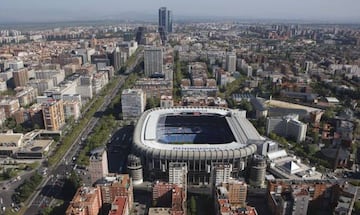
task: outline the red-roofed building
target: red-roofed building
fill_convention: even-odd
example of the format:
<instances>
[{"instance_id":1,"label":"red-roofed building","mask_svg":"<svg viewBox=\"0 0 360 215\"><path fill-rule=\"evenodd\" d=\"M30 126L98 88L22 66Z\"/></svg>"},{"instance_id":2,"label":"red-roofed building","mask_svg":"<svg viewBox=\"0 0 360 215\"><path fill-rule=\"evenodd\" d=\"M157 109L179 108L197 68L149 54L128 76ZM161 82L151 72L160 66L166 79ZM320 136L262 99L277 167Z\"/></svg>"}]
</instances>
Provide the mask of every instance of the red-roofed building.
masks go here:
<instances>
[{"instance_id":1,"label":"red-roofed building","mask_svg":"<svg viewBox=\"0 0 360 215\"><path fill-rule=\"evenodd\" d=\"M182 188L175 185L172 191L172 201L171 214L174 215L186 215L186 199L185 190Z\"/></svg>"},{"instance_id":2,"label":"red-roofed building","mask_svg":"<svg viewBox=\"0 0 360 215\"><path fill-rule=\"evenodd\" d=\"M247 184L245 182L231 179L229 183L223 183L222 186L217 187L215 201L215 209L216 215L256 215L258 214L255 208L246 205Z\"/></svg>"},{"instance_id":3,"label":"red-roofed building","mask_svg":"<svg viewBox=\"0 0 360 215\"><path fill-rule=\"evenodd\" d=\"M102 203L100 190L99 188L87 187L80 187L77 191L65 213L67 215L96 215L99 213L101 206L102 208Z\"/></svg>"},{"instance_id":4,"label":"red-roofed building","mask_svg":"<svg viewBox=\"0 0 360 215\"><path fill-rule=\"evenodd\" d=\"M109 215L128 215L129 213L128 198L125 196L118 196L120 197L116 197L113 203L112 204L110 212L109 210Z\"/></svg>"},{"instance_id":5,"label":"red-roofed building","mask_svg":"<svg viewBox=\"0 0 360 215\"><path fill-rule=\"evenodd\" d=\"M161 207L167 207L171 206L170 213L171 211L171 215L186 215L186 192L183 187L180 187L174 184L172 184L161 182L159 182L154 185L153 190L153 202L154 206Z\"/></svg>"}]
</instances>

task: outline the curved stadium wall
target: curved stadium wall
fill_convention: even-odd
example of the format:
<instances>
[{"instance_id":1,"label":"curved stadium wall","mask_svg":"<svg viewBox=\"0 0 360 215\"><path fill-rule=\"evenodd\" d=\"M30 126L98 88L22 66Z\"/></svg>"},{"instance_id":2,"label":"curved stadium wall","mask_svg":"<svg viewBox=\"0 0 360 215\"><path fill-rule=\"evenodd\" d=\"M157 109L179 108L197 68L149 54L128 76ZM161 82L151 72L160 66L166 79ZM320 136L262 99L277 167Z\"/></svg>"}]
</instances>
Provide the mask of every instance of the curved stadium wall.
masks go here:
<instances>
[{"instance_id":1,"label":"curved stadium wall","mask_svg":"<svg viewBox=\"0 0 360 215\"><path fill-rule=\"evenodd\" d=\"M169 165L170 162L183 162L187 164L188 172L188 183L193 184L206 184L210 182L211 178L211 170L215 164L231 164L232 168L231 177L238 177L247 165L249 157L255 153L257 148L255 143L263 140L252 124L248 121L240 111L225 108L207 107L173 107L171 108L157 108L149 110L143 113L139 119L134 130L133 145L133 153L141 159L142 164L145 177L152 180L157 179L166 179Z\"/></svg>"}]
</instances>

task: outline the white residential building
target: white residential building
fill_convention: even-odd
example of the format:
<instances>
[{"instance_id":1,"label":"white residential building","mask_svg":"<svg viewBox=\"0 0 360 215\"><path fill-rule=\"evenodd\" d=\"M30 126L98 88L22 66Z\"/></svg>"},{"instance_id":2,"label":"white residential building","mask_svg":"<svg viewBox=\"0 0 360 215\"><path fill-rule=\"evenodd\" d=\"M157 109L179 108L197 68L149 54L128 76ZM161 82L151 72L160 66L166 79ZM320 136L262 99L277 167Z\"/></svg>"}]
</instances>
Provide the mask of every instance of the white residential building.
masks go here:
<instances>
[{"instance_id":1,"label":"white residential building","mask_svg":"<svg viewBox=\"0 0 360 215\"><path fill-rule=\"evenodd\" d=\"M142 89L125 89L122 93L122 97L121 101L122 105L122 111L123 119L127 120L128 119L133 119L139 117L145 109L146 101L146 96Z\"/></svg>"},{"instance_id":2,"label":"white residential building","mask_svg":"<svg viewBox=\"0 0 360 215\"><path fill-rule=\"evenodd\" d=\"M186 189L187 183L187 165L186 163L182 163L173 162L169 163L169 183L171 184L175 184Z\"/></svg>"},{"instance_id":3,"label":"white residential building","mask_svg":"<svg viewBox=\"0 0 360 215\"><path fill-rule=\"evenodd\" d=\"M212 169L212 177L213 177L212 181L216 187L222 184L223 183L228 183L231 176L232 169L232 165L230 164L215 164Z\"/></svg>"},{"instance_id":4,"label":"white residential building","mask_svg":"<svg viewBox=\"0 0 360 215\"><path fill-rule=\"evenodd\" d=\"M288 116L280 117L273 117L267 118L266 129L267 134L273 132L278 135L286 137L291 137L295 138L296 142L302 142L306 139L307 124L303 123L298 120L299 115L286 115Z\"/></svg>"}]
</instances>

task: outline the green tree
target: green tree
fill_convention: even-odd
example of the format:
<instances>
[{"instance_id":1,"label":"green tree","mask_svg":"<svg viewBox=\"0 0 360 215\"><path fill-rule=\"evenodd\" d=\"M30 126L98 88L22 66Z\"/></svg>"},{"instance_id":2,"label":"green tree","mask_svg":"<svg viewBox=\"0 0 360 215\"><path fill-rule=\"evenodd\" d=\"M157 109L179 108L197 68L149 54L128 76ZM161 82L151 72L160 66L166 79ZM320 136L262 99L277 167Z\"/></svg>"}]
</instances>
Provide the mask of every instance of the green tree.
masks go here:
<instances>
[{"instance_id":1,"label":"green tree","mask_svg":"<svg viewBox=\"0 0 360 215\"><path fill-rule=\"evenodd\" d=\"M354 210L355 214L360 214L360 201L355 201L354 206Z\"/></svg>"},{"instance_id":2,"label":"green tree","mask_svg":"<svg viewBox=\"0 0 360 215\"><path fill-rule=\"evenodd\" d=\"M324 113L322 117L323 119L323 120L327 121L328 120L335 117L335 112L334 108L330 107L331 108L327 108Z\"/></svg>"},{"instance_id":3,"label":"green tree","mask_svg":"<svg viewBox=\"0 0 360 215\"><path fill-rule=\"evenodd\" d=\"M192 215L196 215L197 209L196 200L194 196L192 196L190 200L190 210Z\"/></svg>"},{"instance_id":4,"label":"green tree","mask_svg":"<svg viewBox=\"0 0 360 215\"><path fill-rule=\"evenodd\" d=\"M154 97L151 97L147 99L146 105L146 109L150 109L152 108L159 107L160 105L160 100L158 98Z\"/></svg>"},{"instance_id":5,"label":"green tree","mask_svg":"<svg viewBox=\"0 0 360 215\"><path fill-rule=\"evenodd\" d=\"M239 105L239 108L247 111L248 112L254 111L253 110L253 108L250 102L244 99L242 99Z\"/></svg>"},{"instance_id":6,"label":"green tree","mask_svg":"<svg viewBox=\"0 0 360 215\"><path fill-rule=\"evenodd\" d=\"M16 126L17 125L15 119L11 117L7 119L6 118L5 125L6 127L10 129L14 129Z\"/></svg>"}]
</instances>

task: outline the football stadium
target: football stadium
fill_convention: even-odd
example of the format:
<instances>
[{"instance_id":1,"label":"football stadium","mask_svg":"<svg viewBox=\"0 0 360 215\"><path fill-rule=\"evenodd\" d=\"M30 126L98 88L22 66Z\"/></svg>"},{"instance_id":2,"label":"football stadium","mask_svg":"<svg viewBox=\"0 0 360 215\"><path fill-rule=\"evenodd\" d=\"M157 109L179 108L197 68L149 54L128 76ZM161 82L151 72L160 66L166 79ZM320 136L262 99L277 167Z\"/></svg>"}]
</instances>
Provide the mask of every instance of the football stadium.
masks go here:
<instances>
[{"instance_id":1,"label":"football stadium","mask_svg":"<svg viewBox=\"0 0 360 215\"><path fill-rule=\"evenodd\" d=\"M212 167L216 164L232 164L231 177L239 177L247 164L249 157L257 151L256 143L264 140L251 123L246 119L245 114L241 111L223 108L211 107L173 107L171 108L156 108L144 112L137 122L134 133L133 142L133 153L140 158L144 172L144 176L150 179L166 179L169 165L170 162L183 162L187 164L188 172L188 183L193 184L208 184L211 178Z\"/></svg>"}]
</instances>

